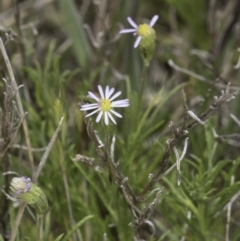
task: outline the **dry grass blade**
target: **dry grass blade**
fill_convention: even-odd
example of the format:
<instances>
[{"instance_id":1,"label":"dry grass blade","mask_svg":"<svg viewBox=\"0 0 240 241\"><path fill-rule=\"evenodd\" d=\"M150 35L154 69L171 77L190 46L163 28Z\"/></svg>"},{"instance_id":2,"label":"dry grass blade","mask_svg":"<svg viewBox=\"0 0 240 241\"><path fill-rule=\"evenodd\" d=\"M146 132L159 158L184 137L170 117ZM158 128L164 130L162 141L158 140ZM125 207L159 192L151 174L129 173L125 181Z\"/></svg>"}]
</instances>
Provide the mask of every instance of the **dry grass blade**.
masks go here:
<instances>
[{"instance_id":1,"label":"dry grass blade","mask_svg":"<svg viewBox=\"0 0 240 241\"><path fill-rule=\"evenodd\" d=\"M38 167L33 176L33 180L34 184L36 182L39 175L42 170L44 165L51 150L56 139L62 125L64 118L65 117L62 117L59 123L57 128L54 133L51 140L50 141L44 154L42 157L42 158L38 166Z\"/></svg>"},{"instance_id":2,"label":"dry grass blade","mask_svg":"<svg viewBox=\"0 0 240 241\"><path fill-rule=\"evenodd\" d=\"M27 124L27 123L24 117L25 115L25 111L24 113L22 102L18 91L18 88L14 75L9 59L4 46L2 39L0 37L0 48L9 74L10 80L11 80L10 83L13 89L13 91L16 91L16 98L17 104L20 114L20 116L23 120L23 127L25 138L26 144L28 148L28 155L30 163L32 170L34 167L34 162L31 145Z\"/></svg>"},{"instance_id":3,"label":"dry grass blade","mask_svg":"<svg viewBox=\"0 0 240 241\"><path fill-rule=\"evenodd\" d=\"M64 118L65 117L62 117L59 123L57 128L54 133L51 140L50 141L46 150L40 162L38 167L33 176L33 182L36 182L39 175L42 170L44 165L51 150L59 132L61 128ZM19 225L26 205L25 204L21 206L18 212L17 217L14 224L10 241L14 241L16 237L18 228Z\"/></svg>"}]
</instances>

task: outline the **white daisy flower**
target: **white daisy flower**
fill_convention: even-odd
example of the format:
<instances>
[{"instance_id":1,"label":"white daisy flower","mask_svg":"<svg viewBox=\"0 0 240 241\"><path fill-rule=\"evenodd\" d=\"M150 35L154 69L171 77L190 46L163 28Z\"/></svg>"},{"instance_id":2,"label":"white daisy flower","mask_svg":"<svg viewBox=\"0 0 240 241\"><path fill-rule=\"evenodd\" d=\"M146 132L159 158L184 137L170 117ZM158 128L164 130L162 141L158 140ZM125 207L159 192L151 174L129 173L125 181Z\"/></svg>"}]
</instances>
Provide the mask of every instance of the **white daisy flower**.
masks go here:
<instances>
[{"instance_id":1,"label":"white daisy flower","mask_svg":"<svg viewBox=\"0 0 240 241\"><path fill-rule=\"evenodd\" d=\"M138 26L132 19L133 18L129 17L127 19L130 24L133 28L129 29L124 29L119 32L120 34L127 33L133 33L133 35L138 35L138 36L134 44L134 48L137 48L141 41L143 39L147 37L152 34L153 30L153 28L152 28L158 19L160 17L157 15L155 15L150 22L150 24L142 24Z\"/></svg>"},{"instance_id":2,"label":"white daisy flower","mask_svg":"<svg viewBox=\"0 0 240 241\"><path fill-rule=\"evenodd\" d=\"M104 92L102 86L98 85L98 89L100 94L100 98L98 97L93 93L89 91L87 97L96 100L97 103L89 104L85 104L81 106L80 110L83 111L93 110L92 112L86 115L86 117L88 117L94 114L99 112L98 116L97 116L96 120L97 124L103 116L105 124L108 125L109 123L109 118L115 124L117 123L114 119L112 114L122 119L122 115L121 115L113 109L115 108L128 107L129 105L129 99L125 99L121 100L113 101L115 99L121 94L121 90L113 95L115 89L113 88L110 89L109 86L106 86L105 93Z\"/></svg>"}]
</instances>

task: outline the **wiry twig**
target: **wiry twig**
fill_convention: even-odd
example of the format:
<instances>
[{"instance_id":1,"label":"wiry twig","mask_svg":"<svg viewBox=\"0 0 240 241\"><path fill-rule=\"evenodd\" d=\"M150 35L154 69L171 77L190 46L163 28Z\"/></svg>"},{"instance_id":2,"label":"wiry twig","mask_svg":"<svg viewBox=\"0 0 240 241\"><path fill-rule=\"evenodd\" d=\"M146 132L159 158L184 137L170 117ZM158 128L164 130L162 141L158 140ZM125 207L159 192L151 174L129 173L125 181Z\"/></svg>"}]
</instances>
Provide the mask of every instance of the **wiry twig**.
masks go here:
<instances>
[{"instance_id":1,"label":"wiry twig","mask_svg":"<svg viewBox=\"0 0 240 241\"><path fill-rule=\"evenodd\" d=\"M161 188L157 193L155 198L153 202L149 204L149 205L145 211L142 216L142 218L147 219L149 219L152 215L157 206L158 202L159 204L160 197L163 191L163 188Z\"/></svg>"},{"instance_id":2,"label":"wiry twig","mask_svg":"<svg viewBox=\"0 0 240 241\"><path fill-rule=\"evenodd\" d=\"M4 156L6 152L13 142L25 116L21 119L21 116L19 120L19 114L14 101L13 100L14 97L16 93L13 89L11 85L7 83L7 82L4 78L3 80L4 82L6 87L6 91L4 93L4 102L3 111L0 107L0 159Z\"/></svg>"},{"instance_id":3,"label":"wiry twig","mask_svg":"<svg viewBox=\"0 0 240 241\"><path fill-rule=\"evenodd\" d=\"M118 164L119 163L115 163L114 158L114 151L116 138L115 135L113 135L111 145L110 154L110 158L113 163L117 168Z\"/></svg>"},{"instance_id":4,"label":"wiry twig","mask_svg":"<svg viewBox=\"0 0 240 241\"><path fill-rule=\"evenodd\" d=\"M183 151L181 155L181 158L180 156L178 161L179 163L179 167L180 165L180 164L186 154L188 142L188 138L186 138L184 143L184 147ZM168 175L176 166L177 164L177 162L174 164L166 171L160 176L160 179L164 176ZM179 182L179 179L178 180Z\"/></svg>"},{"instance_id":5,"label":"wiry twig","mask_svg":"<svg viewBox=\"0 0 240 241\"><path fill-rule=\"evenodd\" d=\"M155 227L153 223L149 220L150 218L153 214L157 207L157 205L159 202L161 194L162 194L163 188L157 192L157 193L155 198L141 214L138 218L136 218L134 222L129 224L131 226L135 227L135 228L138 232L138 234L139 238L144 240L148 239L149 236L153 236L155 233Z\"/></svg>"},{"instance_id":6,"label":"wiry twig","mask_svg":"<svg viewBox=\"0 0 240 241\"><path fill-rule=\"evenodd\" d=\"M236 134L222 135L218 135L215 130L214 127L212 130L215 138L221 141L233 146L240 147L240 141L237 140L240 140L240 134L234 133ZM230 114L231 117L240 128L240 122L238 118L232 114Z\"/></svg>"},{"instance_id":7,"label":"wiry twig","mask_svg":"<svg viewBox=\"0 0 240 241\"><path fill-rule=\"evenodd\" d=\"M123 180L122 185L120 185L120 187L127 203L128 203L131 209L132 213L136 220L137 218L138 220L139 215L141 215L141 211L135 206L133 201L131 197L128 193L128 192L125 187L127 185L123 185L128 181L128 179L126 176Z\"/></svg>"},{"instance_id":8,"label":"wiry twig","mask_svg":"<svg viewBox=\"0 0 240 241\"><path fill-rule=\"evenodd\" d=\"M183 126L175 131L174 137L170 140L168 144L166 144L165 151L163 155L161 163L159 168L155 174L153 175L151 180L143 189L138 198L142 200L144 195L149 191L151 190L155 183L159 181L162 177L162 175L164 172L169 162L169 159L174 147L175 147L177 143L181 138L185 137L189 130L199 124L199 120L203 121L203 122L209 118L222 103L227 102L234 98L237 93L236 92L230 93L228 88L224 91L222 91L222 95L218 97L215 97L213 102L207 110L200 115L199 116L196 121L196 118L191 122L189 124L183 123Z\"/></svg>"},{"instance_id":9,"label":"wiry twig","mask_svg":"<svg viewBox=\"0 0 240 241\"><path fill-rule=\"evenodd\" d=\"M230 201L227 206L227 213L226 228L226 232L225 241L229 241L230 240L229 237L230 221L231 217L231 213L232 203L234 203ZM231 177L231 181L230 185L233 185L235 177L232 175Z\"/></svg>"},{"instance_id":10,"label":"wiry twig","mask_svg":"<svg viewBox=\"0 0 240 241\"><path fill-rule=\"evenodd\" d=\"M135 195L132 189L126 181L126 177L122 174L118 167L114 165L112 160L111 159L111 155L109 151L102 141L101 140L96 131L92 128L92 124L91 119L88 119L84 117L84 120L86 124L87 128L87 132L89 136L97 147L97 155L101 158L103 162L106 166L109 169L110 173L114 179L117 186L121 188L124 187L124 189L128 195L129 201L130 199L133 204L136 200L135 199ZM81 102L80 105L82 104Z\"/></svg>"},{"instance_id":11,"label":"wiry twig","mask_svg":"<svg viewBox=\"0 0 240 241\"><path fill-rule=\"evenodd\" d=\"M234 120L236 124L240 127L240 121L235 115L231 114L230 113L230 117Z\"/></svg>"},{"instance_id":12,"label":"wiry twig","mask_svg":"<svg viewBox=\"0 0 240 241\"><path fill-rule=\"evenodd\" d=\"M176 159L176 163L178 175L178 185L180 185L181 179L181 175L180 164L180 160L178 151L176 147L173 147L173 152L175 153Z\"/></svg>"},{"instance_id":13,"label":"wiry twig","mask_svg":"<svg viewBox=\"0 0 240 241\"><path fill-rule=\"evenodd\" d=\"M0 157L1 159L5 154L6 152L13 142L20 127L22 123L25 118L25 115L20 121L17 127L15 129L13 134L12 132L11 139L7 144L3 150L1 150Z\"/></svg>"},{"instance_id":14,"label":"wiry twig","mask_svg":"<svg viewBox=\"0 0 240 241\"><path fill-rule=\"evenodd\" d=\"M201 125L205 125L205 122L203 121L199 118L197 116L193 111L190 110L186 112L190 115L188 116L190 116Z\"/></svg>"},{"instance_id":15,"label":"wiry twig","mask_svg":"<svg viewBox=\"0 0 240 241\"><path fill-rule=\"evenodd\" d=\"M28 148L29 147L22 145L16 144L12 144L14 145L11 145L11 148L21 149L22 150L26 150L27 152ZM45 151L47 147L44 147L40 148L32 148L32 152L41 152Z\"/></svg>"},{"instance_id":16,"label":"wiry twig","mask_svg":"<svg viewBox=\"0 0 240 241\"><path fill-rule=\"evenodd\" d=\"M232 138L238 138L240 140L240 134L236 134L224 135L218 135L213 127L213 133L215 138L221 141L233 146L240 147L240 141L233 140L235 139Z\"/></svg>"},{"instance_id":17,"label":"wiry twig","mask_svg":"<svg viewBox=\"0 0 240 241\"><path fill-rule=\"evenodd\" d=\"M6 171L8 172L4 172L3 171L2 176L11 175L18 176L18 173L13 171Z\"/></svg>"},{"instance_id":18,"label":"wiry twig","mask_svg":"<svg viewBox=\"0 0 240 241\"><path fill-rule=\"evenodd\" d=\"M27 124L26 120L24 119L25 113L22 105L21 98L18 91L17 92L18 87L16 83L16 82L11 65L7 54L3 43L1 37L0 39L0 47L3 57L5 61L10 78L10 83L14 91L16 91L16 97L17 103L21 118L23 118L23 127L26 143L26 144L28 148L28 155L30 163L32 170L34 167L34 163L30 139L29 136Z\"/></svg>"},{"instance_id":19,"label":"wiry twig","mask_svg":"<svg viewBox=\"0 0 240 241\"><path fill-rule=\"evenodd\" d=\"M187 69L181 67L174 63L173 60L169 60L168 62L169 66L178 71L188 75L198 80L214 86L218 88L223 89L229 88L231 90L240 91L240 86L236 85L233 85L229 86L224 84L217 81L213 81L208 79L203 76L193 72Z\"/></svg>"},{"instance_id":20,"label":"wiry twig","mask_svg":"<svg viewBox=\"0 0 240 241\"><path fill-rule=\"evenodd\" d=\"M94 168L95 171L102 173L102 169L99 165L98 166L95 162L94 158L92 158L79 154L78 154L73 158L71 159L76 162L78 162L79 161L83 163L86 163Z\"/></svg>"}]
</instances>

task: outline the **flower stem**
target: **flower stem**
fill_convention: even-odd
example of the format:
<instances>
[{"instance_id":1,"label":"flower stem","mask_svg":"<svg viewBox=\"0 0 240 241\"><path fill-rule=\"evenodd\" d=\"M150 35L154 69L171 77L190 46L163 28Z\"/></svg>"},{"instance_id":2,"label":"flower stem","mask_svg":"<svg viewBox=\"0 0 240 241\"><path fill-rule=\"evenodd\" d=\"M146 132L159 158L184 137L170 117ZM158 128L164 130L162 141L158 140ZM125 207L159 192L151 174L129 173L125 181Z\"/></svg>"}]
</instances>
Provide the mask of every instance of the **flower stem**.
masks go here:
<instances>
[{"instance_id":1,"label":"flower stem","mask_svg":"<svg viewBox=\"0 0 240 241\"><path fill-rule=\"evenodd\" d=\"M42 229L43 219L43 215L38 215L37 220L37 241L42 241L42 235L43 237L42 233Z\"/></svg>"},{"instance_id":2,"label":"flower stem","mask_svg":"<svg viewBox=\"0 0 240 241\"><path fill-rule=\"evenodd\" d=\"M141 87L140 98L143 99L144 90L146 81L146 77L147 69L148 65L144 62L143 68L141 76Z\"/></svg>"}]
</instances>

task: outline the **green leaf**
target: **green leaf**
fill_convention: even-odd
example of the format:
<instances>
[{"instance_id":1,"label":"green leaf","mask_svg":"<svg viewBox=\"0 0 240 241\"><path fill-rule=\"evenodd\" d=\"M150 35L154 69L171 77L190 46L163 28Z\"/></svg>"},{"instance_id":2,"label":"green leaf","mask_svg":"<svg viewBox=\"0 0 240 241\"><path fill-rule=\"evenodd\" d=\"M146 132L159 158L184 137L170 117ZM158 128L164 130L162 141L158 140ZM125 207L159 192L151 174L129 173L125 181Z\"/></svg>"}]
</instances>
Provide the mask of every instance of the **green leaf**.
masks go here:
<instances>
[{"instance_id":1,"label":"green leaf","mask_svg":"<svg viewBox=\"0 0 240 241\"><path fill-rule=\"evenodd\" d=\"M153 126L146 130L146 132L142 134L142 135L139 140L143 140L145 139L160 127L164 124L165 121L161 120L163 121L160 121Z\"/></svg>"},{"instance_id":2,"label":"green leaf","mask_svg":"<svg viewBox=\"0 0 240 241\"><path fill-rule=\"evenodd\" d=\"M231 165L232 164L230 171L229 172L230 177L232 175L234 175L234 174L237 170L238 166L239 168L240 162L240 157L238 157L236 161L231 161Z\"/></svg>"},{"instance_id":3,"label":"green leaf","mask_svg":"<svg viewBox=\"0 0 240 241\"><path fill-rule=\"evenodd\" d=\"M220 173L224 166L228 165L226 164L231 164L231 161L227 160L223 160L225 161L220 161L216 164L215 165L212 170L208 172L208 177L212 180L214 180L217 175L220 174Z\"/></svg>"},{"instance_id":4,"label":"green leaf","mask_svg":"<svg viewBox=\"0 0 240 241\"><path fill-rule=\"evenodd\" d=\"M58 236L55 240L56 241L60 241L64 235L65 234L62 234Z\"/></svg>"},{"instance_id":5,"label":"green leaf","mask_svg":"<svg viewBox=\"0 0 240 241\"><path fill-rule=\"evenodd\" d=\"M220 192L216 195L215 194L214 199L220 198L218 205L218 209L222 209L220 208L227 204L227 202L229 202L232 197L239 191L240 187L240 182L237 182L230 186L226 188L225 188Z\"/></svg>"},{"instance_id":6,"label":"green leaf","mask_svg":"<svg viewBox=\"0 0 240 241\"><path fill-rule=\"evenodd\" d=\"M213 159L216 149L217 145L212 131L212 125L210 121L208 121L204 127L205 131L206 140L207 146L207 154L206 154L208 158L208 169L210 170L212 168L213 164Z\"/></svg>"},{"instance_id":7,"label":"green leaf","mask_svg":"<svg viewBox=\"0 0 240 241\"><path fill-rule=\"evenodd\" d=\"M73 42L74 53L75 53L79 62L81 66L85 73L89 68L90 62L92 55L92 51L88 42L85 34L85 30L83 28L83 24L80 16L76 9L78 8L75 5L73 0L60 0L61 11L67 27L71 38Z\"/></svg>"},{"instance_id":8,"label":"green leaf","mask_svg":"<svg viewBox=\"0 0 240 241\"><path fill-rule=\"evenodd\" d=\"M172 193L178 201L180 203L189 209L197 216L198 216L198 211L192 200L190 200L184 191L179 186L175 185L166 178L164 177L163 179L168 185L171 190Z\"/></svg>"},{"instance_id":9,"label":"green leaf","mask_svg":"<svg viewBox=\"0 0 240 241\"><path fill-rule=\"evenodd\" d=\"M81 226L88 220L94 217L93 215L89 215L87 216L74 225L73 227L66 235L63 239L62 241L66 241L69 240L69 239L76 230Z\"/></svg>"}]
</instances>

